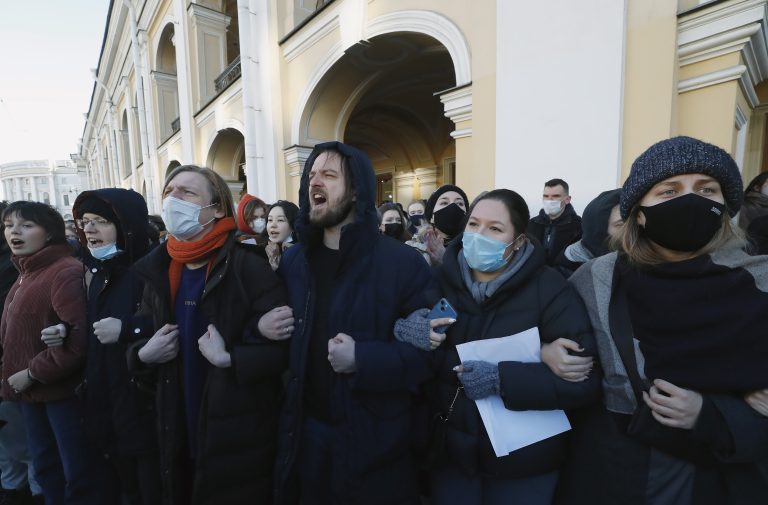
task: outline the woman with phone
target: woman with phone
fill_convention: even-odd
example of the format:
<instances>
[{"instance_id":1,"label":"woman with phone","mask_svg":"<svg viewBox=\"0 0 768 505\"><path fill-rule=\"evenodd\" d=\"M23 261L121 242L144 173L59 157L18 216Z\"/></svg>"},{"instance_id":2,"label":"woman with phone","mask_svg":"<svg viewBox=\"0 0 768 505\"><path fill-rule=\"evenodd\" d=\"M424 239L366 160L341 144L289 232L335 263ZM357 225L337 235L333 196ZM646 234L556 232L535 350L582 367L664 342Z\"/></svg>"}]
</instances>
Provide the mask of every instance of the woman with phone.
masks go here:
<instances>
[{"instance_id":1,"label":"woman with phone","mask_svg":"<svg viewBox=\"0 0 768 505\"><path fill-rule=\"evenodd\" d=\"M599 391L599 376L594 371L578 382L560 379L545 363L460 361L456 346L469 341L506 337L537 327L543 344L561 339L572 353L590 357L596 352L591 326L583 303L561 275L546 265L545 251L524 235L530 214L522 197L511 190L499 189L483 195L471 207L463 234L447 245L442 265L436 270L440 294L456 313L455 322L447 329L445 342L437 349L437 404L433 409L445 419L444 446L432 449L440 452L431 471L432 504L439 505L458 503L490 505L549 505L552 501L559 469L566 453L567 433L540 441L501 457L496 456L474 401L492 395L499 395L508 410L555 410L575 408L595 401ZM425 309L397 322L395 333L398 339L425 349L434 348L441 343L434 327L444 324L444 319L429 321L429 310ZM580 369L587 373L592 367L592 359L584 359Z\"/></svg>"}]
</instances>

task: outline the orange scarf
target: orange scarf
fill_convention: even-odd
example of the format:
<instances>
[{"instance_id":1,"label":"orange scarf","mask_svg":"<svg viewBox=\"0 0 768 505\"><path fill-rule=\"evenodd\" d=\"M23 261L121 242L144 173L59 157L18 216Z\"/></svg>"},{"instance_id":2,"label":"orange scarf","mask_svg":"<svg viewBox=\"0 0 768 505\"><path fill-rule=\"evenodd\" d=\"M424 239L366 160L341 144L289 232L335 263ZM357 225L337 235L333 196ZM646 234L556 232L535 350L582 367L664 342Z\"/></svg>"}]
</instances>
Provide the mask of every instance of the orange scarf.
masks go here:
<instances>
[{"instance_id":1,"label":"orange scarf","mask_svg":"<svg viewBox=\"0 0 768 505\"><path fill-rule=\"evenodd\" d=\"M185 264L199 262L209 257L206 278L210 272L215 258L214 253L225 244L230 232L236 228L235 220L231 217L226 217L218 220L211 231L199 240L192 242L181 242L169 234L167 242L167 250L171 258L169 269L169 274L171 301L171 308L175 303L175 299L181 279L182 271Z\"/></svg>"}]
</instances>

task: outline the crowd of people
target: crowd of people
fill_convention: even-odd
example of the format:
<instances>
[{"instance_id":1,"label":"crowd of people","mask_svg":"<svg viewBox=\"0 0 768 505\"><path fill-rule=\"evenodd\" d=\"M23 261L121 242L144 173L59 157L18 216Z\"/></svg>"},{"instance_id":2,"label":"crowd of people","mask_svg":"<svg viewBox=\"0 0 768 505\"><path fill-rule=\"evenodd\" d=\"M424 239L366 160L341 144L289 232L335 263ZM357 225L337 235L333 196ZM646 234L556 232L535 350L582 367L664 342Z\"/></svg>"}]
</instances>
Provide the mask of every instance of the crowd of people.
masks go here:
<instances>
[{"instance_id":1,"label":"crowd of people","mask_svg":"<svg viewBox=\"0 0 768 505\"><path fill-rule=\"evenodd\" d=\"M608 188L577 214L563 178L544 182L541 211L532 218L525 200L512 189L492 189L471 199L459 186L443 184L424 201L376 203L376 175L366 154L340 142L319 143L305 162L297 204L282 199L271 204L246 194L235 207L228 184L213 170L188 164L174 169L164 182L162 216L149 216L144 199L134 191L112 187L79 194L69 224L48 204L26 201L1 203L4 240L0 249L2 380L0 410L0 504L179 505L231 504L298 505L758 505L768 498L768 340L763 332L768 307L768 201L768 172L743 187L740 171L726 151L690 137L677 137L656 143L636 159L622 188ZM500 454L494 440L500 433L531 432L536 427L517 425L490 428L479 406L495 402L506 411L564 411L569 426ZM461 357L469 345L517 346L535 329L531 358Z\"/></svg>"}]
</instances>

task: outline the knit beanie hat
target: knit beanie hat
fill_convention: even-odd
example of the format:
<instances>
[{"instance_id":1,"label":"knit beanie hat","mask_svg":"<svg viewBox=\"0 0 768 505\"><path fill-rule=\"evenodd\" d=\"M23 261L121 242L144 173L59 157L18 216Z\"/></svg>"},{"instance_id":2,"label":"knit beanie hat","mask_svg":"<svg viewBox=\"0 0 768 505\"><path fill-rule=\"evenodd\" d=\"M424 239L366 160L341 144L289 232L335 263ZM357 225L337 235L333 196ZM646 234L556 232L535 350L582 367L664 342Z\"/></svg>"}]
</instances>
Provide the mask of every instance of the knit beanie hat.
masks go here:
<instances>
[{"instance_id":1,"label":"knit beanie hat","mask_svg":"<svg viewBox=\"0 0 768 505\"><path fill-rule=\"evenodd\" d=\"M95 214L119 226L119 220L111 205L97 196L92 196L83 200L77 207L77 218L81 218L86 213Z\"/></svg>"},{"instance_id":2,"label":"knit beanie hat","mask_svg":"<svg viewBox=\"0 0 768 505\"><path fill-rule=\"evenodd\" d=\"M430 195L425 208L424 218L427 223L431 220L434 208L438 200L442 194L452 191L458 193L464 200L466 209L469 209L470 202L465 192L457 186L449 184L447 184L438 188Z\"/></svg>"},{"instance_id":3,"label":"knit beanie hat","mask_svg":"<svg viewBox=\"0 0 768 505\"><path fill-rule=\"evenodd\" d=\"M743 200L742 179L737 165L727 152L716 146L691 137L679 136L656 143L639 156L632 165L630 174L623 186L620 203L620 214L626 220L631 210L654 185L668 178L682 174L701 173L714 178L720 183L726 206L732 217L739 211Z\"/></svg>"}]
</instances>

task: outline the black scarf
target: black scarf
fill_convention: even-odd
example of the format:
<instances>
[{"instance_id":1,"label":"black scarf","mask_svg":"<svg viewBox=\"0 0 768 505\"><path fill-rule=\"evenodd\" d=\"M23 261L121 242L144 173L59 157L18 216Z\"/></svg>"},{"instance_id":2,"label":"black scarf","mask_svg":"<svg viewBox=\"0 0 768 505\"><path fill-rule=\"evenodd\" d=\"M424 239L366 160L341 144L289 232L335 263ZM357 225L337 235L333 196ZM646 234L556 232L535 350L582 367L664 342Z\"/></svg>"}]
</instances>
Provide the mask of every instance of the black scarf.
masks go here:
<instances>
[{"instance_id":1,"label":"black scarf","mask_svg":"<svg viewBox=\"0 0 768 505\"><path fill-rule=\"evenodd\" d=\"M619 259L622 281L626 287L631 321L645 361L645 375L652 380L658 378L666 380L677 386L707 393L742 393L768 387L768 293L757 288L755 278L744 268L731 268L713 263L708 254L694 259L639 269Z\"/></svg>"}]
</instances>

